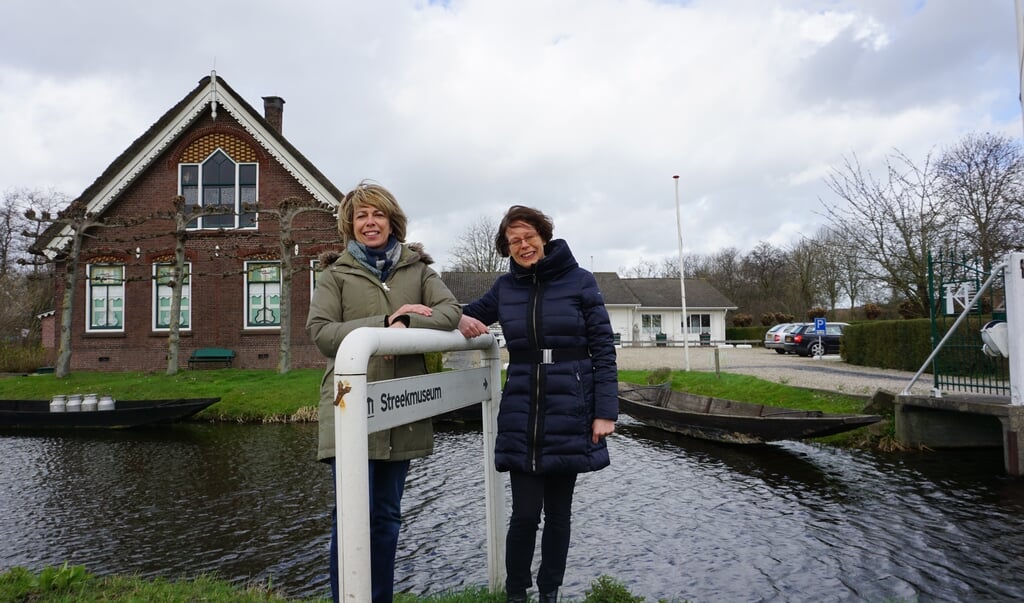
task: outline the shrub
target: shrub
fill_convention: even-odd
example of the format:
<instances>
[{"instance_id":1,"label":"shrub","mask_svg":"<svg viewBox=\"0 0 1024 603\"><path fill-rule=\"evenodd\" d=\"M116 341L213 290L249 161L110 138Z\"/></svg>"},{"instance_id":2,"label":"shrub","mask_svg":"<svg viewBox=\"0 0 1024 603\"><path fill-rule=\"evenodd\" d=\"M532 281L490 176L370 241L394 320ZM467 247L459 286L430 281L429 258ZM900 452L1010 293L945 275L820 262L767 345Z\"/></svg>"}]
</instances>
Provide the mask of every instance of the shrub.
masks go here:
<instances>
[{"instance_id":1,"label":"shrub","mask_svg":"<svg viewBox=\"0 0 1024 603\"><path fill-rule=\"evenodd\" d=\"M584 603L642 603L646 599L641 596L632 595L623 584L608 576L602 575L598 579L591 583L591 587L585 591Z\"/></svg>"},{"instance_id":2,"label":"shrub","mask_svg":"<svg viewBox=\"0 0 1024 603\"><path fill-rule=\"evenodd\" d=\"M731 342L742 341L762 341L767 328L760 326L737 326L735 327L727 327L725 334L726 340Z\"/></svg>"},{"instance_id":3,"label":"shrub","mask_svg":"<svg viewBox=\"0 0 1024 603\"><path fill-rule=\"evenodd\" d=\"M744 314L740 313L733 316L733 325L739 327L745 327L750 326L753 322L753 316L749 314Z\"/></svg>"},{"instance_id":4,"label":"shrub","mask_svg":"<svg viewBox=\"0 0 1024 603\"><path fill-rule=\"evenodd\" d=\"M913 320L890 320L854 323L844 329L842 339L842 354L844 359L851 364L916 372L931 352L931 321L927 319L915 319Z\"/></svg>"},{"instance_id":5,"label":"shrub","mask_svg":"<svg viewBox=\"0 0 1024 603\"><path fill-rule=\"evenodd\" d=\"M443 371L443 354L440 352L429 352L424 355L425 357L426 365L428 373L438 373Z\"/></svg>"},{"instance_id":6,"label":"shrub","mask_svg":"<svg viewBox=\"0 0 1024 603\"><path fill-rule=\"evenodd\" d=\"M868 320L874 320L878 318L881 314L882 310L878 304L872 303L866 303L864 306L865 315Z\"/></svg>"},{"instance_id":7,"label":"shrub","mask_svg":"<svg viewBox=\"0 0 1024 603\"><path fill-rule=\"evenodd\" d=\"M647 376L647 383L650 385L655 385L669 382L671 378L671 369L667 367L660 367L650 372Z\"/></svg>"},{"instance_id":8,"label":"shrub","mask_svg":"<svg viewBox=\"0 0 1024 603\"><path fill-rule=\"evenodd\" d=\"M38 368L45 365L46 355L45 349L40 346L0 346L0 372L15 373L26 373L33 372Z\"/></svg>"},{"instance_id":9,"label":"shrub","mask_svg":"<svg viewBox=\"0 0 1024 603\"><path fill-rule=\"evenodd\" d=\"M815 318L826 317L827 315L827 309L820 307L814 307L808 310L806 314L808 320L812 322Z\"/></svg>"}]
</instances>

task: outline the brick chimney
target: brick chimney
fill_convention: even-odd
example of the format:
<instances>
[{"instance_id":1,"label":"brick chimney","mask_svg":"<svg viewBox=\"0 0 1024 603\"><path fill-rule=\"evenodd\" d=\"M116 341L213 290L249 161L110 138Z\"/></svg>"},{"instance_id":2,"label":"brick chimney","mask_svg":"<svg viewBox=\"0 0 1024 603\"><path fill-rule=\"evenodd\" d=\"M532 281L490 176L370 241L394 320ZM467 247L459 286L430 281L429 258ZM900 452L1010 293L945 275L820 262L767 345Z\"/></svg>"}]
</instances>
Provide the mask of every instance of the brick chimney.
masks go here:
<instances>
[{"instance_id":1,"label":"brick chimney","mask_svg":"<svg viewBox=\"0 0 1024 603\"><path fill-rule=\"evenodd\" d=\"M285 103L284 99L276 96L267 96L263 97L264 103L264 114L265 118L269 123L279 134L283 134L283 107Z\"/></svg>"}]
</instances>

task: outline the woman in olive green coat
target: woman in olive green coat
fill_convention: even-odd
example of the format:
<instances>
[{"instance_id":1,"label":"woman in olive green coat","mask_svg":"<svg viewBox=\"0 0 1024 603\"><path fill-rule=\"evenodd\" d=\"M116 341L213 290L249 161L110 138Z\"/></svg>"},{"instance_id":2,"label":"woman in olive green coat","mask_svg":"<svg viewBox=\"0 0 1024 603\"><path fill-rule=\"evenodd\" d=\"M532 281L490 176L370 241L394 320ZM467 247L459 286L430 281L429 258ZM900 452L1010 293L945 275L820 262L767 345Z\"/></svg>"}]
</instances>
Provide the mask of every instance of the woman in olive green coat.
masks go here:
<instances>
[{"instance_id":1,"label":"woman in olive green coat","mask_svg":"<svg viewBox=\"0 0 1024 603\"><path fill-rule=\"evenodd\" d=\"M392 194L380 185L364 182L347 194L339 209L338 229L347 248L338 256L322 258L323 270L318 278L307 321L307 331L321 352L330 359L320 390L318 459L334 466L334 355L348 332L360 327L456 329L461 315L460 305L429 264L433 261L417 244L404 244L407 219ZM400 503L410 459L426 456L433 450L433 433L430 419L371 434L368 442L371 530L371 578L374 603L393 599L394 561L401 518ZM377 381L427 373L423 354L370 357L366 380ZM337 572L337 521L335 508L330 553L332 593L336 602L340 596Z\"/></svg>"}]
</instances>

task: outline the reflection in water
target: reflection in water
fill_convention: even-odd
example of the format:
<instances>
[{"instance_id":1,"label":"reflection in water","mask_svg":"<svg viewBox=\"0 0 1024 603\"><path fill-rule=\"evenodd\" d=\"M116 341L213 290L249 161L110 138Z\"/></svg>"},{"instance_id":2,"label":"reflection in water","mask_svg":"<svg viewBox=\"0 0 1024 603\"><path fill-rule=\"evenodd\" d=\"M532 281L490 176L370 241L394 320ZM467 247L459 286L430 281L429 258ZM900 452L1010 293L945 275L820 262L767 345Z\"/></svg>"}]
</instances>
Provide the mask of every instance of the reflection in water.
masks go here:
<instances>
[{"instance_id":1,"label":"reflection in water","mask_svg":"<svg viewBox=\"0 0 1024 603\"><path fill-rule=\"evenodd\" d=\"M608 573L648 599L670 598L704 601L1018 600L1024 598L1024 482L1003 476L1000 451L939 452L885 455L792 442L748 447L717 445L651 430L626 418L611 441L612 467L580 478L576 496L573 543L563 593L579 599L597 576ZM67 435L0 435L0 568L77 563L98 574L131 572L173 578L209 571L234 581L267 580L287 596L317 596L327 592L326 551L332 493L328 469L315 461L316 425L243 426L190 424L155 430ZM472 429L440 427L434 456L415 462L410 472L396 575L399 590L423 594L487 582L482 474L482 436Z\"/></svg>"}]
</instances>

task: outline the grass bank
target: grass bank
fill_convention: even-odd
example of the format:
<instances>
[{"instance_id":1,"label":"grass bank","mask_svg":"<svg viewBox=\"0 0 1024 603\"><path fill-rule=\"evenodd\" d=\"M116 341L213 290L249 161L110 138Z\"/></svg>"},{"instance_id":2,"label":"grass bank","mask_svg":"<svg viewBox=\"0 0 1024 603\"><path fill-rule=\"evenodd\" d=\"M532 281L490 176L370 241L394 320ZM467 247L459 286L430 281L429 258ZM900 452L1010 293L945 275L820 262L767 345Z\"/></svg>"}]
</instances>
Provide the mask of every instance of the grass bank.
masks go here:
<instances>
[{"instance_id":1,"label":"grass bank","mask_svg":"<svg viewBox=\"0 0 1024 603\"><path fill-rule=\"evenodd\" d=\"M155 399L173 397L220 397L221 401L206 411L202 417L229 420L260 420L291 416L304 407L316 407L322 371L318 369L293 370L283 376L271 370L228 369L184 370L174 376L137 372L78 372L59 379L50 374L0 378L0 395L6 398L49 399L55 394L86 393L108 394L117 399ZM670 375L672 389L748 402L830 412L859 412L865 403L862 397L840 393L794 387L741 374L673 371ZM654 371L619 371L619 379L626 382L645 384Z\"/></svg>"},{"instance_id":2,"label":"grass bank","mask_svg":"<svg viewBox=\"0 0 1024 603\"><path fill-rule=\"evenodd\" d=\"M77 372L60 379L51 374L7 377L0 380L0 396L9 399L49 399L55 394L86 393L108 394L117 399L157 399L173 397L221 397L220 401L195 416L199 420L261 423L316 420L319 386L323 373L320 369L293 370L283 376L273 370L222 369L184 370L173 376L157 373L131 372ZM741 374L694 371L630 371L619 371L620 381L645 384L653 377L659 383L669 379L674 389L735 400L775 406L839 413L859 413L866 400L853 395L794 387ZM891 421L822 439L825 443L848 446L870 446L891 435Z\"/></svg>"},{"instance_id":3,"label":"grass bank","mask_svg":"<svg viewBox=\"0 0 1024 603\"><path fill-rule=\"evenodd\" d=\"M157 373L133 372L76 372L64 378L56 378L53 374L10 377L0 380L0 395L9 399L49 399L56 394L87 393L108 394L117 399L158 399L178 397L221 397L220 401L196 416L201 420L247 422L278 422L292 420L315 420L322 369L300 369L281 375L273 370L222 369L184 370L173 376Z\"/></svg>"},{"instance_id":4,"label":"grass bank","mask_svg":"<svg viewBox=\"0 0 1024 603\"><path fill-rule=\"evenodd\" d=\"M254 584L237 586L209 575L174 581L163 579L150 580L129 576L115 576L99 577L89 574L83 566L65 566L47 567L37 573L18 567L0 574L0 601L14 601L28 603L190 603L198 601L209 603L320 603L331 600L327 598L288 599L277 594L266 584ZM396 593L395 603L504 603L504 593L493 593L483 588L473 588L424 597ZM601 576L590 585L580 603L643 603L646 598L631 594L622 584L607 576Z\"/></svg>"}]
</instances>

